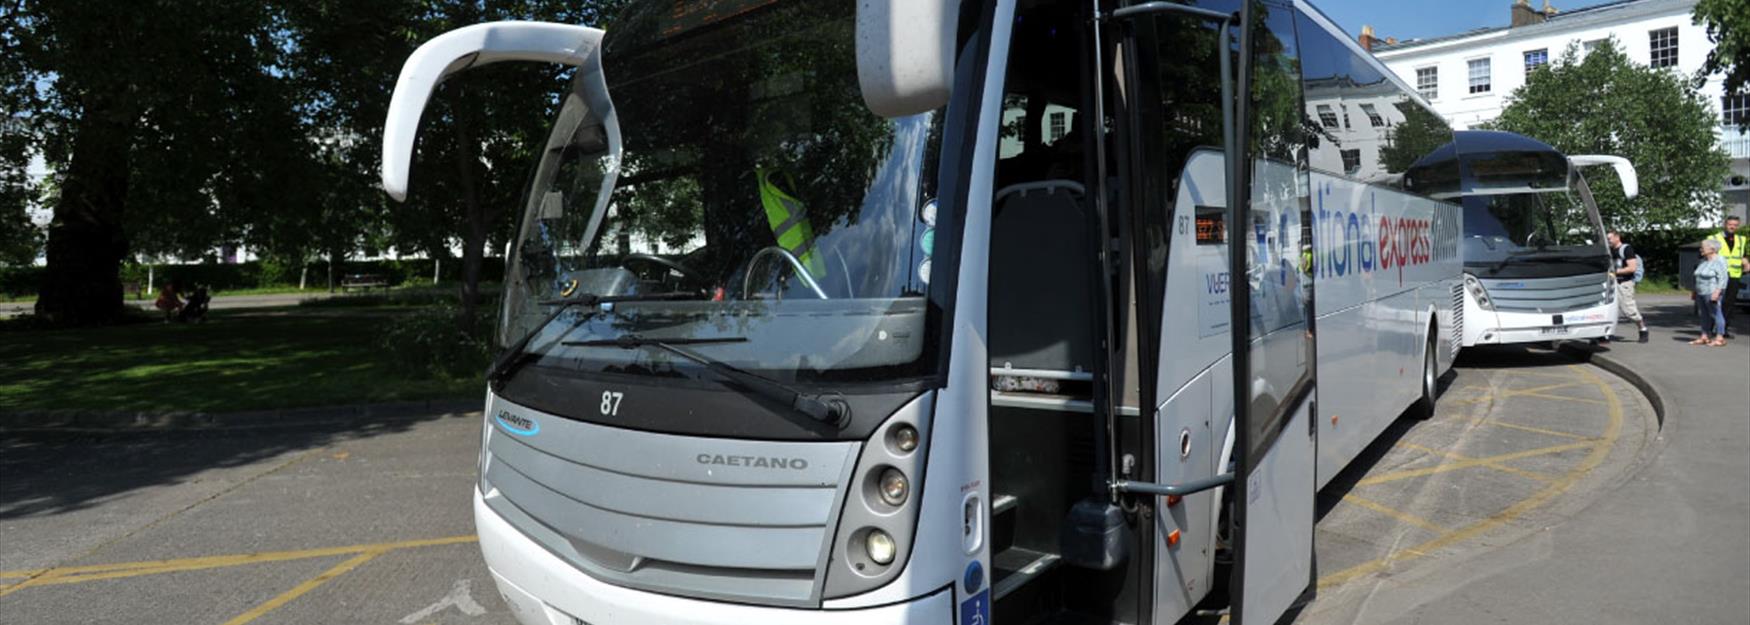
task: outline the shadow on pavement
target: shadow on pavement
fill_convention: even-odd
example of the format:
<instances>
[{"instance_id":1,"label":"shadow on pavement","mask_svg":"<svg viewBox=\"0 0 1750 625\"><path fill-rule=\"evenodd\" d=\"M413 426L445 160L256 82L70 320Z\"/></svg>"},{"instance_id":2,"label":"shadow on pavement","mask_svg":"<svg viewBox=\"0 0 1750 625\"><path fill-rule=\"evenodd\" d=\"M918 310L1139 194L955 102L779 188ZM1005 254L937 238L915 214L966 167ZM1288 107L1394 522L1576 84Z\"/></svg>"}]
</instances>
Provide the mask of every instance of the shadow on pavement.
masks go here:
<instances>
[{"instance_id":1,"label":"shadow on pavement","mask_svg":"<svg viewBox=\"0 0 1750 625\"><path fill-rule=\"evenodd\" d=\"M208 472L247 465L283 455L291 455L340 442L408 431L422 422L448 418L471 418L452 414L433 414L390 418L382 417L302 425L147 431L112 431L104 432L53 430L0 432L0 520L53 516L90 508L147 489L228 477Z\"/></svg>"},{"instance_id":2,"label":"shadow on pavement","mask_svg":"<svg viewBox=\"0 0 1750 625\"><path fill-rule=\"evenodd\" d=\"M1420 421L1405 414L1400 416L1317 494L1315 520L1321 520L1350 493L1359 481L1366 478L1386 456ZM1478 346L1462 349L1454 366L1475 370L1536 368L1580 364L1580 360L1569 354L1534 345L1508 345L1504 346ZM1450 372L1440 381L1440 395L1444 396L1455 376Z\"/></svg>"}]
</instances>

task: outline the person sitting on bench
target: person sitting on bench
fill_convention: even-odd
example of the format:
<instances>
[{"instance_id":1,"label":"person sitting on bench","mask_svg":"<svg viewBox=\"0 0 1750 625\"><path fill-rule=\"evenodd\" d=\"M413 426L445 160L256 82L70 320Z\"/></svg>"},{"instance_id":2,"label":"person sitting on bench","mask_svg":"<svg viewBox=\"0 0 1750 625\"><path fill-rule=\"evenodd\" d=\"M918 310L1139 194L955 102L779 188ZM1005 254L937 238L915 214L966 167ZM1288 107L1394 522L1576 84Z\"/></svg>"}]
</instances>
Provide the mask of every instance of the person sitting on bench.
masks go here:
<instances>
[{"instance_id":1,"label":"person sitting on bench","mask_svg":"<svg viewBox=\"0 0 1750 625\"><path fill-rule=\"evenodd\" d=\"M191 322L204 323L206 315L211 298L206 287L197 285L191 293L177 316L177 321L186 323Z\"/></svg>"}]
</instances>

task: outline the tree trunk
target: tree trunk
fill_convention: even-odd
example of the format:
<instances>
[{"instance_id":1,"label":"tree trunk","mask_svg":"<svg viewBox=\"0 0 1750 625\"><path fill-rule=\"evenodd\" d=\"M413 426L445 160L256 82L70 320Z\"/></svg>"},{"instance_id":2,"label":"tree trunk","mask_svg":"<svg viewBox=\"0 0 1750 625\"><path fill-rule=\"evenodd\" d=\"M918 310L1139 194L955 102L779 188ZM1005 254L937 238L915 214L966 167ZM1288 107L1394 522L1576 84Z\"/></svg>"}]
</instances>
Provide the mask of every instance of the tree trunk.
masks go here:
<instances>
[{"instance_id":1,"label":"tree trunk","mask_svg":"<svg viewBox=\"0 0 1750 625\"><path fill-rule=\"evenodd\" d=\"M86 325L113 323L125 309L119 270L129 248L122 225L129 180L129 153L134 125L125 105L104 96L86 98L66 176L50 227L46 251L47 265L35 312L53 324Z\"/></svg>"},{"instance_id":2,"label":"tree trunk","mask_svg":"<svg viewBox=\"0 0 1750 625\"><path fill-rule=\"evenodd\" d=\"M462 277L461 298L462 315L458 322L464 324L474 318L479 302L479 281L486 240L492 218L481 200L477 177L479 161L467 112L458 106L453 117L454 122L451 126L455 136L456 148L453 152L458 182L461 189L466 226L463 233ZM467 103L465 92L459 85L452 101L459 103Z\"/></svg>"}]
</instances>

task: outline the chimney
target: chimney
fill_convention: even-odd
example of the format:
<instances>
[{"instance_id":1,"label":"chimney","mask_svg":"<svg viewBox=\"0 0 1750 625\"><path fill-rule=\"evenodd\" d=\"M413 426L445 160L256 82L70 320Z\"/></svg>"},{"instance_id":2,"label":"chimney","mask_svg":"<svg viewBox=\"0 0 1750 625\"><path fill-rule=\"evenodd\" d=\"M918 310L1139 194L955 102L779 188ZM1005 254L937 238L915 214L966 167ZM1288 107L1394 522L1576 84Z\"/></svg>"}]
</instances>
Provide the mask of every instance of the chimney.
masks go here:
<instances>
[{"instance_id":1,"label":"chimney","mask_svg":"<svg viewBox=\"0 0 1750 625\"><path fill-rule=\"evenodd\" d=\"M1384 42L1388 45L1395 45L1398 43L1398 39L1393 36L1388 36Z\"/></svg>"},{"instance_id":2,"label":"chimney","mask_svg":"<svg viewBox=\"0 0 1750 625\"><path fill-rule=\"evenodd\" d=\"M1359 45L1365 50L1371 52L1376 41L1372 27L1369 25L1364 25L1358 38Z\"/></svg>"},{"instance_id":3,"label":"chimney","mask_svg":"<svg viewBox=\"0 0 1750 625\"><path fill-rule=\"evenodd\" d=\"M1531 7L1529 0L1517 0L1511 9L1511 27L1519 27L1541 23L1546 19L1546 15Z\"/></svg>"},{"instance_id":4,"label":"chimney","mask_svg":"<svg viewBox=\"0 0 1750 625\"><path fill-rule=\"evenodd\" d=\"M1544 0L1542 11L1546 19L1555 16L1559 11L1550 4L1550 0Z\"/></svg>"}]
</instances>

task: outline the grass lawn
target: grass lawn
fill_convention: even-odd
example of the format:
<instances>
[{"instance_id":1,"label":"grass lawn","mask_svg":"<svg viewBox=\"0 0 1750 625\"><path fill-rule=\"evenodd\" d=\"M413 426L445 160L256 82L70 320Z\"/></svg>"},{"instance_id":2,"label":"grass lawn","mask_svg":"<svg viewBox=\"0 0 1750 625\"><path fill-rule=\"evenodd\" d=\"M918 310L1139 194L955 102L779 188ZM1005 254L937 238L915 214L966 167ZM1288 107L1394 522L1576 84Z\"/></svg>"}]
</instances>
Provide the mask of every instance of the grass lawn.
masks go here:
<instances>
[{"instance_id":1,"label":"grass lawn","mask_svg":"<svg viewBox=\"0 0 1750 625\"><path fill-rule=\"evenodd\" d=\"M1652 276L1648 276L1635 286L1637 295L1687 295L1688 291L1678 287L1675 279L1666 277L1660 277L1656 279Z\"/></svg>"},{"instance_id":2,"label":"grass lawn","mask_svg":"<svg viewBox=\"0 0 1750 625\"><path fill-rule=\"evenodd\" d=\"M197 325L146 323L92 329L0 331L0 410L230 411L440 398L465 398L482 393L479 380L448 381L411 378L381 352L374 339L395 313L382 311L316 311L285 308L213 313L209 323Z\"/></svg>"}]
</instances>

